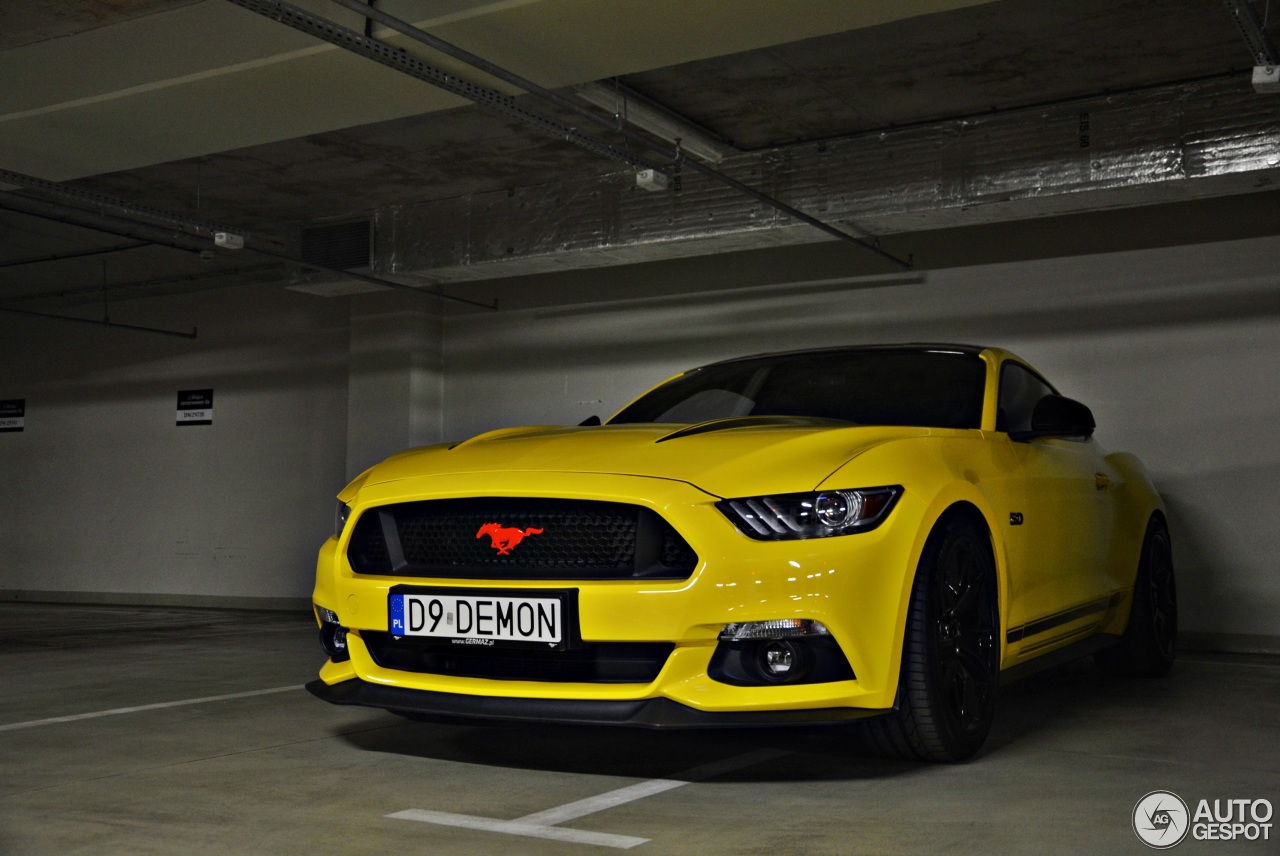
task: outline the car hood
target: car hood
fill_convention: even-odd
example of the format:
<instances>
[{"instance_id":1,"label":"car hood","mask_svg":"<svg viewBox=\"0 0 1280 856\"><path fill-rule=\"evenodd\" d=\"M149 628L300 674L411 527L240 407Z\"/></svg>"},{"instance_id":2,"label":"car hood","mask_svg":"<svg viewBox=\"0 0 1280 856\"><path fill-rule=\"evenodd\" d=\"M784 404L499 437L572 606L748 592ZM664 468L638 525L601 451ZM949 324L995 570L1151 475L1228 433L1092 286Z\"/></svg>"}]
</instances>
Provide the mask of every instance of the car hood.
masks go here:
<instances>
[{"instance_id":1,"label":"car hood","mask_svg":"<svg viewBox=\"0 0 1280 856\"><path fill-rule=\"evenodd\" d=\"M782 417L745 417L695 425L671 424L632 424L569 428L561 427L510 428L491 432L451 446L442 445L404 451L381 463L362 477L362 484L370 485L431 475L502 472L562 472L631 475L683 481L720 497L812 490L844 463L870 448L892 440L930 434L932 429L909 427L866 427L828 420Z\"/></svg>"}]
</instances>

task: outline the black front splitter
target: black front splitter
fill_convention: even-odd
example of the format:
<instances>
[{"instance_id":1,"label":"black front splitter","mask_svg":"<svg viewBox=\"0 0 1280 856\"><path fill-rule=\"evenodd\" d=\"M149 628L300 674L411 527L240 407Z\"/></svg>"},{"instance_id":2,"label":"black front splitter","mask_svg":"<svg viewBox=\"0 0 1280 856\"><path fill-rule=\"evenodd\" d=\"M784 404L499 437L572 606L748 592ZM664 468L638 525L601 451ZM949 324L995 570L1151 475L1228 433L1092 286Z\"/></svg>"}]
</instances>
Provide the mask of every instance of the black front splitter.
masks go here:
<instances>
[{"instance_id":1,"label":"black front splitter","mask_svg":"<svg viewBox=\"0 0 1280 856\"><path fill-rule=\"evenodd\" d=\"M334 704L374 707L413 717L453 720L628 726L658 729L673 729L836 724L886 714L892 710L841 708L731 712L704 712L663 698L615 701L490 697L417 690L373 684L354 679L330 685L316 679L306 685L307 690L320 699Z\"/></svg>"}]
</instances>

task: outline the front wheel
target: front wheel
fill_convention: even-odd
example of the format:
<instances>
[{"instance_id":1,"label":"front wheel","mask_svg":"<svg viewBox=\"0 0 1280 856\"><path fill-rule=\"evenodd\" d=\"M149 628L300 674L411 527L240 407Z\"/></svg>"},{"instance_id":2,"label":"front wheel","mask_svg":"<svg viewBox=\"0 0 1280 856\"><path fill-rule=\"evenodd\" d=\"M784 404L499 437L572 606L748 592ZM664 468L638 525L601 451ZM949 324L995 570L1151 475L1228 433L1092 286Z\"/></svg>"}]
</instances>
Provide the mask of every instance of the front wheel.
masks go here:
<instances>
[{"instance_id":1,"label":"front wheel","mask_svg":"<svg viewBox=\"0 0 1280 856\"><path fill-rule=\"evenodd\" d=\"M974 756L985 740L993 719L998 672L999 626L995 568L988 532L965 516L952 514L941 519L927 540L913 583L904 642L896 713L865 723L867 737L875 749L905 758L938 762L959 762Z\"/></svg>"},{"instance_id":2,"label":"front wheel","mask_svg":"<svg viewBox=\"0 0 1280 856\"><path fill-rule=\"evenodd\" d=\"M1149 522L1137 571L1128 626L1116 644L1095 654L1095 660L1106 672L1131 677L1163 677L1169 673L1174 663L1177 631L1177 602L1170 536L1164 522L1156 516Z\"/></svg>"}]
</instances>

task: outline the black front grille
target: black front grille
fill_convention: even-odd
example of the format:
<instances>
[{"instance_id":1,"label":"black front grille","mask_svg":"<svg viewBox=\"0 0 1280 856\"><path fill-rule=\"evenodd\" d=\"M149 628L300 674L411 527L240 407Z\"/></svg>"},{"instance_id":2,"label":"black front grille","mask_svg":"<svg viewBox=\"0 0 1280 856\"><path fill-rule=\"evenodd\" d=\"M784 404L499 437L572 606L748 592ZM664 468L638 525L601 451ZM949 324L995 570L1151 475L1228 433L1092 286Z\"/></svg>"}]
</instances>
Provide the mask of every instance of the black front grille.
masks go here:
<instances>
[{"instance_id":1,"label":"black front grille","mask_svg":"<svg viewBox=\"0 0 1280 856\"><path fill-rule=\"evenodd\" d=\"M564 651L529 648L476 647L408 637L393 637L384 632L363 630L360 635L373 660L380 666L392 670L489 679L589 683L650 683L656 678L674 647L671 643L586 643Z\"/></svg>"},{"instance_id":2,"label":"black front grille","mask_svg":"<svg viewBox=\"0 0 1280 856\"><path fill-rule=\"evenodd\" d=\"M541 579L683 579L691 575L698 558L688 544L661 516L646 508L621 503L573 500L512 498L471 498L404 503L370 509L356 522L347 556L356 573L452 578Z\"/></svg>"}]
</instances>

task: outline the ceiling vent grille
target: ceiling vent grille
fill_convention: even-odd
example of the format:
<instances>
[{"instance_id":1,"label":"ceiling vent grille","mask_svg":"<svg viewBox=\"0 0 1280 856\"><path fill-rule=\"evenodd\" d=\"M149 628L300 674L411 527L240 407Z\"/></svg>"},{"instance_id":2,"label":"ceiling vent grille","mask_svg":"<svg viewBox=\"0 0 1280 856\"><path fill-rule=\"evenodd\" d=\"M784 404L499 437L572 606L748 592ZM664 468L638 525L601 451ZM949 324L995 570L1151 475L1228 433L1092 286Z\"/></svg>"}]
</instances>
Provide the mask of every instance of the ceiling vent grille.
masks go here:
<instances>
[{"instance_id":1,"label":"ceiling vent grille","mask_svg":"<svg viewBox=\"0 0 1280 856\"><path fill-rule=\"evenodd\" d=\"M308 227L303 228L301 242L301 259L304 263L344 270L370 267L372 258L372 225L370 221L364 221Z\"/></svg>"}]
</instances>

